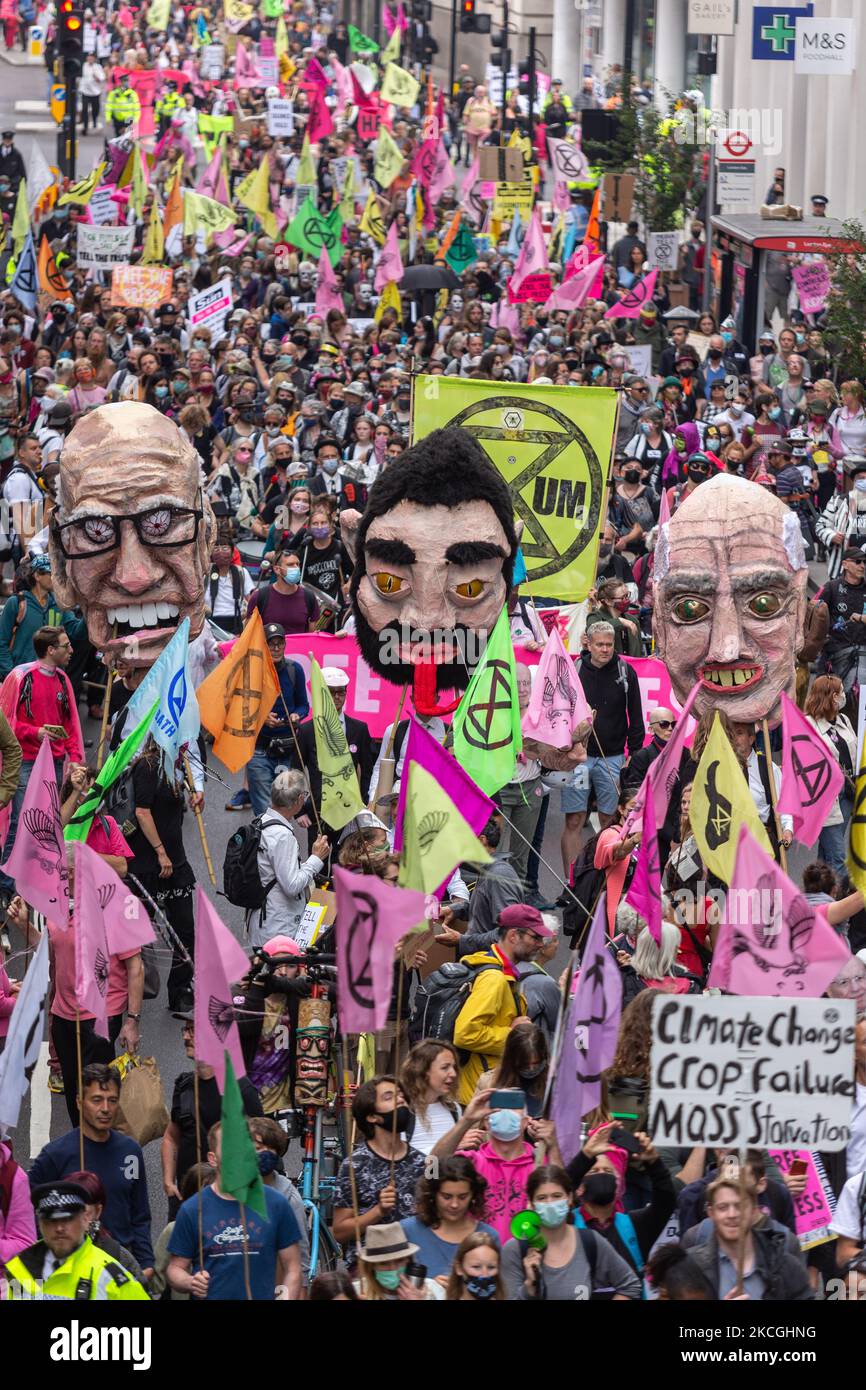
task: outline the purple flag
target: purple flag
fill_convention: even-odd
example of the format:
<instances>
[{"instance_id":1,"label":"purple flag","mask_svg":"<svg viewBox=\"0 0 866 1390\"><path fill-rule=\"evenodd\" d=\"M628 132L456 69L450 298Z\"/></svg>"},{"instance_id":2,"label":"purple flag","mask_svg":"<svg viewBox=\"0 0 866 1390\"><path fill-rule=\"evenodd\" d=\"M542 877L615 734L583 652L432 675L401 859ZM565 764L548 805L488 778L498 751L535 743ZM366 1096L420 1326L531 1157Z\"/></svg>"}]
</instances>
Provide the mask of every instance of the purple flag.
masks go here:
<instances>
[{"instance_id":1,"label":"purple flag","mask_svg":"<svg viewBox=\"0 0 866 1390\"><path fill-rule=\"evenodd\" d=\"M654 797L648 795L644 801L641 843L632 880L625 898L644 919L656 944L661 946L662 898L658 838L658 828L655 817Z\"/></svg>"},{"instance_id":2,"label":"purple flag","mask_svg":"<svg viewBox=\"0 0 866 1390\"><path fill-rule=\"evenodd\" d=\"M451 754L417 720L411 719L407 738L394 827L394 852L399 854L403 847L403 826L408 788L408 773L411 762L419 764L434 778L457 807L475 834L480 832L496 809L495 803L485 794Z\"/></svg>"},{"instance_id":3,"label":"purple flag","mask_svg":"<svg viewBox=\"0 0 866 1390\"><path fill-rule=\"evenodd\" d=\"M742 824L731 882L726 895L725 908L713 956L708 985L737 995L800 998L819 998L851 956L850 949L818 909L809 905L793 883Z\"/></svg>"},{"instance_id":4,"label":"purple flag","mask_svg":"<svg viewBox=\"0 0 866 1390\"><path fill-rule=\"evenodd\" d=\"M621 1009L622 986L619 969L607 947L607 921L606 898L601 894L582 956L579 979L566 1013L562 1042L553 1086L551 1114L561 1152L566 1164L575 1157L581 1146L581 1122L584 1115L600 1104L602 1074L610 1066L616 1051Z\"/></svg>"},{"instance_id":5,"label":"purple flag","mask_svg":"<svg viewBox=\"0 0 866 1390\"><path fill-rule=\"evenodd\" d=\"M654 802L656 826L663 825L666 817L674 783L678 774L689 723L690 712L701 686L699 680L686 699L670 738L658 757L651 764L639 789L632 808L628 815L624 829L624 836L628 835L642 814L647 791L651 791Z\"/></svg>"},{"instance_id":6,"label":"purple flag","mask_svg":"<svg viewBox=\"0 0 866 1390\"><path fill-rule=\"evenodd\" d=\"M420 892L387 884L375 875L360 874L334 867L334 884L337 901L337 929L336 933L339 1011L341 1026L346 1032L357 1033L379 1030L385 1026L391 997L396 943L425 919L426 896Z\"/></svg>"},{"instance_id":7,"label":"purple flag","mask_svg":"<svg viewBox=\"0 0 866 1390\"><path fill-rule=\"evenodd\" d=\"M66 846L60 821L59 796L50 740L46 738L42 742L33 767L22 805L14 846L3 867L16 884L17 891L26 902L59 927L67 927L69 912L69 890Z\"/></svg>"},{"instance_id":8,"label":"purple flag","mask_svg":"<svg viewBox=\"0 0 866 1390\"><path fill-rule=\"evenodd\" d=\"M195 1051L198 1060L214 1067L219 1088L222 1094L225 1074L225 1051L229 1053L237 1076L245 1075L246 1071L235 1016L232 985L245 975L249 967L249 962L239 943L220 918L200 886L196 890L196 962L194 988Z\"/></svg>"},{"instance_id":9,"label":"purple flag","mask_svg":"<svg viewBox=\"0 0 866 1390\"><path fill-rule=\"evenodd\" d=\"M136 951L142 945L155 939L148 915L138 899L127 891L119 877L99 855L82 841L74 841L75 880L73 922L75 937L75 997L79 1008L93 1015L96 1034L108 1038L107 1001L111 960L113 956Z\"/></svg>"},{"instance_id":10,"label":"purple flag","mask_svg":"<svg viewBox=\"0 0 866 1390\"><path fill-rule=\"evenodd\" d=\"M824 739L789 697L782 691L782 716L783 746L781 787L777 807L779 814L792 814L796 838L808 846L813 846L826 822L827 815L844 784L844 776L837 759Z\"/></svg>"}]
</instances>

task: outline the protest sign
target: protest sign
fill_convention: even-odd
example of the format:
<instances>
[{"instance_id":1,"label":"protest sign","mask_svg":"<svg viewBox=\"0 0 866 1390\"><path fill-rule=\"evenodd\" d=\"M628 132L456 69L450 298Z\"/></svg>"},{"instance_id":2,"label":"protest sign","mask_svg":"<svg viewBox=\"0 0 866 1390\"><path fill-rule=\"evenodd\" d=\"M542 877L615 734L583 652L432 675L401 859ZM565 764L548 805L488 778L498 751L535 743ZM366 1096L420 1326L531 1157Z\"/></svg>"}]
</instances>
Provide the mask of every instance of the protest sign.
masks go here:
<instances>
[{"instance_id":1,"label":"protest sign","mask_svg":"<svg viewBox=\"0 0 866 1390\"><path fill-rule=\"evenodd\" d=\"M226 276L214 285L191 296L188 303L188 320L191 330L197 326L206 326L211 331L212 343L219 341L224 335L224 325L226 317L231 310L233 302L232 280L230 276Z\"/></svg>"},{"instance_id":2,"label":"protest sign","mask_svg":"<svg viewBox=\"0 0 866 1390\"><path fill-rule=\"evenodd\" d=\"M199 60L199 68L202 79L214 81L219 80L223 74L225 62L225 51L223 45L219 43L205 45L202 49Z\"/></svg>"},{"instance_id":3,"label":"protest sign","mask_svg":"<svg viewBox=\"0 0 866 1390\"><path fill-rule=\"evenodd\" d=\"M91 269L112 269L116 266L128 263L132 250L135 234L135 227L90 226L79 223L77 230L77 263L79 267Z\"/></svg>"},{"instance_id":4,"label":"protest sign","mask_svg":"<svg viewBox=\"0 0 866 1390\"><path fill-rule=\"evenodd\" d=\"M118 204L114 199L115 187L104 185L94 191L88 203L88 207L94 224L101 225L115 222L118 214Z\"/></svg>"},{"instance_id":5,"label":"protest sign","mask_svg":"<svg viewBox=\"0 0 866 1390\"><path fill-rule=\"evenodd\" d=\"M802 312L808 314L820 313L826 306L831 280L829 268L824 260L815 260L794 267L792 273L799 297Z\"/></svg>"},{"instance_id":6,"label":"protest sign","mask_svg":"<svg viewBox=\"0 0 866 1390\"><path fill-rule=\"evenodd\" d=\"M513 291L509 284L508 291L509 302L513 304L526 302L545 303L553 291L553 284L552 277L549 272L539 272L525 277L517 290Z\"/></svg>"},{"instance_id":7,"label":"protest sign","mask_svg":"<svg viewBox=\"0 0 866 1390\"><path fill-rule=\"evenodd\" d=\"M618 345L617 350L621 352L628 357L630 371L642 377L648 377L652 375L652 347L648 344L643 345Z\"/></svg>"},{"instance_id":8,"label":"protest sign","mask_svg":"<svg viewBox=\"0 0 866 1390\"><path fill-rule=\"evenodd\" d=\"M651 1101L648 1128L656 1144L689 1148L693 1146L747 1148L791 1147L839 1151L848 1145L854 1095L854 1001L817 999L781 1000L757 997L689 997L657 999L652 1018Z\"/></svg>"},{"instance_id":9,"label":"protest sign","mask_svg":"<svg viewBox=\"0 0 866 1390\"><path fill-rule=\"evenodd\" d=\"M672 270L676 268L678 260L679 232L673 231L649 232L647 240L647 256L646 269Z\"/></svg>"},{"instance_id":10,"label":"protest sign","mask_svg":"<svg viewBox=\"0 0 866 1390\"><path fill-rule=\"evenodd\" d=\"M115 268L112 273L111 302L117 306L131 306L149 311L170 300L172 293L173 269L159 266L124 265Z\"/></svg>"},{"instance_id":11,"label":"protest sign","mask_svg":"<svg viewBox=\"0 0 866 1390\"><path fill-rule=\"evenodd\" d=\"M276 138L292 136L294 132L294 106L291 100L280 98L269 98L267 104L268 134Z\"/></svg>"},{"instance_id":12,"label":"protest sign","mask_svg":"<svg viewBox=\"0 0 866 1390\"><path fill-rule=\"evenodd\" d=\"M836 1206L833 1192L820 1158L806 1150L772 1150L768 1152L771 1159L775 1161L783 1175L789 1172L792 1162L797 1161L806 1164L806 1186L802 1193L791 1197L794 1205L796 1231L802 1251L835 1239L835 1233L828 1228Z\"/></svg>"},{"instance_id":13,"label":"protest sign","mask_svg":"<svg viewBox=\"0 0 866 1390\"><path fill-rule=\"evenodd\" d=\"M519 211L524 222L528 221L532 210L534 195L534 188L531 182L510 183L496 182L494 188L492 216L500 221L512 219L515 209Z\"/></svg>"}]
</instances>

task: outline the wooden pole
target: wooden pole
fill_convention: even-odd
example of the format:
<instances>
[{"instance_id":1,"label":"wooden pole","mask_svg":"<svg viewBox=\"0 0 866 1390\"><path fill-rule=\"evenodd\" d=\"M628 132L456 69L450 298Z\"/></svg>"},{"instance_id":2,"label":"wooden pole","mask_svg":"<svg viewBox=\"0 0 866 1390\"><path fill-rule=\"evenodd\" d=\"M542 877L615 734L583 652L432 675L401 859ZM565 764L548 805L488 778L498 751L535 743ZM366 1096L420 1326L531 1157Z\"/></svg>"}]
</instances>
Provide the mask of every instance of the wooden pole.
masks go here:
<instances>
[{"instance_id":1,"label":"wooden pole","mask_svg":"<svg viewBox=\"0 0 866 1390\"><path fill-rule=\"evenodd\" d=\"M281 691L280 698L288 723L301 769L304 775L309 793L317 830L319 837L324 833L318 811L312 793L312 789L309 774L301 752L296 733L295 727Z\"/></svg>"},{"instance_id":2,"label":"wooden pole","mask_svg":"<svg viewBox=\"0 0 866 1390\"><path fill-rule=\"evenodd\" d=\"M242 1250L245 1293L247 1301L252 1301L252 1296L250 1280L249 1255L248 1244L248 1234L246 1222L245 1204L239 1203L240 1213L243 1236L243 1245Z\"/></svg>"},{"instance_id":3,"label":"wooden pole","mask_svg":"<svg viewBox=\"0 0 866 1390\"><path fill-rule=\"evenodd\" d=\"M738 1182L740 1198L740 1226L738 1240L736 1271L736 1283L734 1292L738 1295L744 1293L743 1284L746 1248L749 1225L747 1216L748 1204L748 1194L746 1180L746 1149L739 1149Z\"/></svg>"},{"instance_id":4,"label":"wooden pole","mask_svg":"<svg viewBox=\"0 0 866 1390\"><path fill-rule=\"evenodd\" d=\"M197 806L194 811L199 831L202 847L212 886L217 887L217 882L210 852L206 836L201 808ZM182 754L183 763L188 786L191 794L196 794L188 755L185 750Z\"/></svg>"},{"instance_id":5,"label":"wooden pole","mask_svg":"<svg viewBox=\"0 0 866 1390\"><path fill-rule=\"evenodd\" d=\"M375 814L379 799L380 788L383 784L383 773L385 772L386 764L391 763L391 788L393 788L394 772L393 753L397 728L400 721L407 692L409 687L407 682L402 687L397 709L392 725L387 747L381 760L379 778L371 800L368 804L368 809Z\"/></svg>"},{"instance_id":6,"label":"wooden pole","mask_svg":"<svg viewBox=\"0 0 866 1390\"><path fill-rule=\"evenodd\" d=\"M77 1069L77 1089L79 1117L79 1147L80 1171L85 1171L84 1142L81 1107L83 1070L82 1063L82 1052L80 1022L80 1010L76 1004L76 1047Z\"/></svg>"},{"instance_id":7,"label":"wooden pole","mask_svg":"<svg viewBox=\"0 0 866 1390\"><path fill-rule=\"evenodd\" d=\"M102 756L107 734L110 712L110 706L112 691L116 673L115 666L107 664L107 683L103 698L103 710L96 762L97 768L102 768ZM115 623L112 630L112 639L117 636L117 624Z\"/></svg>"},{"instance_id":8,"label":"wooden pole","mask_svg":"<svg viewBox=\"0 0 866 1390\"><path fill-rule=\"evenodd\" d=\"M771 752L767 719L765 717L762 722L764 750L767 769L772 811L776 826L776 830L779 842L780 863L783 870L787 875L787 864L786 851L782 841L782 831L781 820L777 808L777 794L775 782L774 767Z\"/></svg>"},{"instance_id":9,"label":"wooden pole","mask_svg":"<svg viewBox=\"0 0 866 1390\"><path fill-rule=\"evenodd\" d=\"M392 1124L392 1153L390 1163L390 1183L393 1187L395 1179L395 1163L394 1150L397 1140L397 1091L399 1087L399 1064L401 1015L402 1009L405 969L405 964L401 953L399 966L397 996L394 1049L395 1096Z\"/></svg>"},{"instance_id":10,"label":"wooden pole","mask_svg":"<svg viewBox=\"0 0 866 1390\"><path fill-rule=\"evenodd\" d=\"M360 1258L361 1238L359 1219L360 1214L359 1209L356 1179L352 1158L352 1151L354 1143L354 1127L353 1125L347 1154L350 1180L350 1188L355 1234L356 1258ZM350 1073L349 1048L347 1035L343 1034L342 1039L343 1061L344 1074L347 1079Z\"/></svg>"},{"instance_id":11,"label":"wooden pole","mask_svg":"<svg viewBox=\"0 0 866 1390\"><path fill-rule=\"evenodd\" d=\"M199 1085L198 1062L194 1060L194 1097L196 1158L198 1181L198 1248L200 1269L204 1271L202 1198L201 1149Z\"/></svg>"}]
</instances>

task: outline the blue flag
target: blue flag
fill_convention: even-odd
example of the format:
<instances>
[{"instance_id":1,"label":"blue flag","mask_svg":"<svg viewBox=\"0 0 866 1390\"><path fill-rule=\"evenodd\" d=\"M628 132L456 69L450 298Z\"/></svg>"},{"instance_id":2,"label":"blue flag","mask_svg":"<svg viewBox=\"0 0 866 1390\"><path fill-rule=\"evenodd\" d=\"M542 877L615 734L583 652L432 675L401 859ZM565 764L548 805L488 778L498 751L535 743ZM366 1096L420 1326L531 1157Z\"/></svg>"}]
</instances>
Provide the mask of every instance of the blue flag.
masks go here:
<instances>
[{"instance_id":1,"label":"blue flag","mask_svg":"<svg viewBox=\"0 0 866 1390\"><path fill-rule=\"evenodd\" d=\"M11 292L23 307L31 312L35 310L37 301L38 281L37 264L33 240L32 230L27 235L18 260L14 276L9 287Z\"/></svg>"},{"instance_id":2,"label":"blue flag","mask_svg":"<svg viewBox=\"0 0 866 1390\"><path fill-rule=\"evenodd\" d=\"M522 223L519 211L515 208L513 215L507 246L507 254L512 257L518 257L523 239L523 234Z\"/></svg>"},{"instance_id":3,"label":"blue flag","mask_svg":"<svg viewBox=\"0 0 866 1390\"><path fill-rule=\"evenodd\" d=\"M125 728L131 731L158 700L150 734L162 751L162 763L167 776L171 777L182 751L195 745L200 729L199 709L189 665L189 619L185 618L126 706Z\"/></svg>"}]
</instances>

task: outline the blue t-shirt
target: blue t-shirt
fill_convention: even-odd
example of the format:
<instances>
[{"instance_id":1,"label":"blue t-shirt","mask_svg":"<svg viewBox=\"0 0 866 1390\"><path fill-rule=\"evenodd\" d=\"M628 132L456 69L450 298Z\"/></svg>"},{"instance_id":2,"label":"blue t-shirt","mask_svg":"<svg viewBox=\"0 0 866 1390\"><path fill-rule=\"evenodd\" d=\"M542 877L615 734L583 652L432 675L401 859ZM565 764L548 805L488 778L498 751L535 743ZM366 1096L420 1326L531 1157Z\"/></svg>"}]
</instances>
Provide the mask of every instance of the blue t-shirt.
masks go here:
<instances>
[{"instance_id":1,"label":"blue t-shirt","mask_svg":"<svg viewBox=\"0 0 866 1390\"><path fill-rule=\"evenodd\" d=\"M419 1251L412 1259L427 1266L427 1277L431 1279L450 1274L455 1256L459 1246L444 1240L432 1229L424 1224L416 1217L402 1218L400 1223L409 1242L418 1245ZM475 1232L490 1235L499 1244L498 1236L493 1228L480 1220L476 1225Z\"/></svg>"},{"instance_id":2,"label":"blue t-shirt","mask_svg":"<svg viewBox=\"0 0 866 1390\"><path fill-rule=\"evenodd\" d=\"M143 1270L154 1265L151 1235L151 1221L144 1156L141 1148L135 1139L112 1129L104 1142L84 1138L84 1169L96 1174L101 1180L106 1192L106 1202L102 1216L103 1223L118 1242L130 1250ZM82 1169L79 1145L79 1131L77 1127L45 1146L29 1170L31 1188L55 1180Z\"/></svg>"},{"instance_id":3,"label":"blue t-shirt","mask_svg":"<svg viewBox=\"0 0 866 1390\"><path fill-rule=\"evenodd\" d=\"M193 1274L201 1268L198 1259L198 1201L202 1201L202 1229L205 1271L210 1274L207 1300L245 1300L243 1233L239 1202L216 1195L211 1187L207 1187L180 1206L169 1242L169 1253L192 1261ZM285 1197L266 1186L264 1192L268 1216L266 1222L247 1205L245 1210L248 1244L250 1287L254 1301L273 1301L275 1295L277 1251L298 1243L300 1236L297 1222Z\"/></svg>"}]
</instances>

